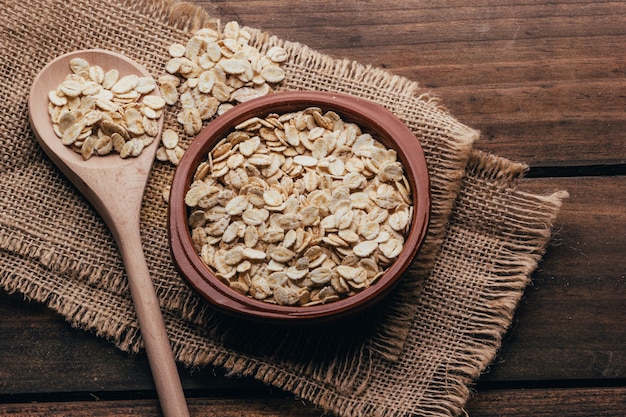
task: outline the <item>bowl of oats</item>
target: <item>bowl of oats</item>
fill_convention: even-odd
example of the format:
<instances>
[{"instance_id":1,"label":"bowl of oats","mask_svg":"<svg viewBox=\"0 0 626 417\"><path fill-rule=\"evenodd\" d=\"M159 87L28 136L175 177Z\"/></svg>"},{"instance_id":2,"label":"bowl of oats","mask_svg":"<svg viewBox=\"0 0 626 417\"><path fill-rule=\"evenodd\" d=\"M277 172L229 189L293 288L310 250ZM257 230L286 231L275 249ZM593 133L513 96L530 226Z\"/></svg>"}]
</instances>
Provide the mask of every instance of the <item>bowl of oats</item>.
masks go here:
<instances>
[{"instance_id":1,"label":"bowl of oats","mask_svg":"<svg viewBox=\"0 0 626 417\"><path fill-rule=\"evenodd\" d=\"M367 100L340 94L309 91L278 92L242 103L211 121L189 146L174 175L169 198L169 233L173 259L184 280L202 297L218 310L235 316L272 322L289 323L317 322L348 317L368 309L392 292L413 260L426 234L430 209L430 187L426 162L419 141L407 126L386 109Z\"/></svg>"}]
</instances>

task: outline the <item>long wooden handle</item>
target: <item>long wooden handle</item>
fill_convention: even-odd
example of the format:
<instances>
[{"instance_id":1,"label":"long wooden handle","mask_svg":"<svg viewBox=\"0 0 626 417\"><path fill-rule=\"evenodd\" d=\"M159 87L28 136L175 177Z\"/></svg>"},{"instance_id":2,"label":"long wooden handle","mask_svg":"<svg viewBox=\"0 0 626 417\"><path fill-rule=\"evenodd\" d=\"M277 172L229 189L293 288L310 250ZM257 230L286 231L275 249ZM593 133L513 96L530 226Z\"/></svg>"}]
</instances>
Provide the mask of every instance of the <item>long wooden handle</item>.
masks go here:
<instances>
[{"instance_id":1,"label":"long wooden handle","mask_svg":"<svg viewBox=\"0 0 626 417\"><path fill-rule=\"evenodd\" d=\"M118 245L123 258L129 282L132 297L136 311L150 366L164 417L185 417L189 415L179 375L169 341L161 311L152 280L151 279L141 244L141 239L137 228L136 234L131 230L124 231L119 237Z\"/></svg>"}]
</instances>

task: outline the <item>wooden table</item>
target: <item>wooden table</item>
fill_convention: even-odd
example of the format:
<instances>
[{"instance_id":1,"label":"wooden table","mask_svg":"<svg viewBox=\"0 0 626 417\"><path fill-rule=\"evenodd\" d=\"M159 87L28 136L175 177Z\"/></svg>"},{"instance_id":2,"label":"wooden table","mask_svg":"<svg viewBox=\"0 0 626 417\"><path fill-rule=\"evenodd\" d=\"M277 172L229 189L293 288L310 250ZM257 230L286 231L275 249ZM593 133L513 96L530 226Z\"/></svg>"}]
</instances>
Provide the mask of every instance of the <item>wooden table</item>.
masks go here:
<instances>
[{"instance_id":1,"label":"wooden table","mask_svg":"<svg viewBox=\"0 0 626 417\"><path fill-rule=\"evenodd\" d=\"M459 120L483 132L477 147L532 166L523 188L535 191L569 190L571 196L562 209L550 247L520 305L498 357L478 383L466 409L471 416L579 415L626 416L626 131L626 2L568 1L551 2L531 0L504 5L494 0L430 2L413 0L239 1L194 1L225 21L236 20L326 53L389 69L394 73L416 80L438 97ZM145 355L129 357L98 337L71 328L62 318L42 306L24 301L20 295L0 294L0 415L90 416L119 415L158 416L159 410ZM192 415L247 416L319 416L322 411L289 395L249 380L227 378L217 369L181 371Z\"/></svg>"}]
</instances>

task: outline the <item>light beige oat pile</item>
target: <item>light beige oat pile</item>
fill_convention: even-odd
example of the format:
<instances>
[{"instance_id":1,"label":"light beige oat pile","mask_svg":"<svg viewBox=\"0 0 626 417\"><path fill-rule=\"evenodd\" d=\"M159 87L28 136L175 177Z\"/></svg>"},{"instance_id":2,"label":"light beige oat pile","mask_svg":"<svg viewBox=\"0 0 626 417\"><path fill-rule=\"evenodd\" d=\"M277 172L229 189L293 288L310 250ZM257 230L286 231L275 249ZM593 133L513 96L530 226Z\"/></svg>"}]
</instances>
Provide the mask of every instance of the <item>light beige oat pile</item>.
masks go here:
<instances>
[{"instance_id":1,"label":"light beige oat pile","mask_svg":"<svg viewBox=\"0 0 626 417\"><path fill-rule=\"evenodd\" d=\"M94 155L105 156L114 151L123 158L139 156L144 148L152 143L158 134L158 124L165 102L161 97L148 94L155 90L156 84L153 78L129 74L120 77L119 71L114 68L106 72L99 65L90 65L84 58L75 58L70 61L68 74L58 87L48 93L49 102L48 111L56 135L61 139L62 143L81 155L86 161Z\"/></svg>"},{"instance_id":2,"label":"light beige oat pile","mask_svg":"<svg viewBox=\"0 0 626 417\"><path fill-rule=\"evenodd\" d=\"M201 258L231 288L245 295L271 303L308 306L332 302L355 294L373 285L401 252L413 212L411 189L395 150L389 149L356 124L344 122L337 113L313 107L302 110L264 118L254 117L239 124L209 152L208 159L199 165L185 199L186 205L192 209L189 220L194 247Z\"/></svg>"},{"instance_id":3,"label":"light beige oat pile","mask_svg":"<svg viewBox=\"0 0 626 417\"><path fill-rule=\"evenodd\" d=\"M273 47L264 54L249 44L251 33L236 22L228 22L221 31L217 28L200 28L184 43L172 43L167 50L171 58L165 64L166 74L158 77L160 93L170 107L180 104L176 120L182 125L185 134L192 136L200 132L204 122L230 109L237 103L243 102L269 94L273 90L269 85L281 82L286 74L279 64L287 60L286 50L278 46ZM166 131L166 139L157 151L157 159L177 165L185 150L179 145L178 133L171 129Z\"/></svg>"}]
</instances>

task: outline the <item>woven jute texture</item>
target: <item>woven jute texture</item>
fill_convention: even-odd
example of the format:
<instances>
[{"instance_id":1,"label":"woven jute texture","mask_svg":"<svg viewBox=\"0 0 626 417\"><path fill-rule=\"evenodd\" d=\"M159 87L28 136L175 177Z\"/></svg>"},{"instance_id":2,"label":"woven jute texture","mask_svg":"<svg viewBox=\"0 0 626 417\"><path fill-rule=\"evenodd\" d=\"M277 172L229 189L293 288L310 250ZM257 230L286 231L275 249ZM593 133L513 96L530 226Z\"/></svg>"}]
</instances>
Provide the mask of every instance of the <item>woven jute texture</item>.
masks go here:
<instances>
[{"instance_id":1,"label":"woven jute texture","mask_svg":"<svg viewBox=\"0 0 626 417\"><path fill-rule=\"evenodd\" d=\"M472 150L479 133L458 122L430 96L423 94L417 83L356 62L329 57L300 44L289 42L252 28L252 44L263 51L280 44L288 51L287 78L276 90L319 90L339 92L370 99L388 108L414 132L425 152L431 177L432 221L423 247L392 297L356 325L300 330L245 324L215 313L185 286L170 259L166 228L167 207L161 190L170 183L175 168L168 164L155 163L145 195L142 213L142 236L148 262L177 359L186 366L219 365L235 375L247 375L292 392L340 416L371 416L460 415L472 382L494 357L525 287L544 250L564 193L542 196L520 192L515 186L527 166ZM73 326L93 332L128 352L140 351L142 344L122 265L113 239L96 212L48 160L38 146L28 126L27 97L30 85L39 70L56 56L78 49L102 48L120 52L144 65L155 77L164 73L168 45L174 42L185 43L193 30L205 26L219 27L219 19L190 4L143 0L113 1L80 0L0 0L0 115L0 288L43 303L64 315ZM165 125L180 132L186 144L194 138L185 136L176 121L176 107L168 110Z\"/></svg>"}]
</instances>

